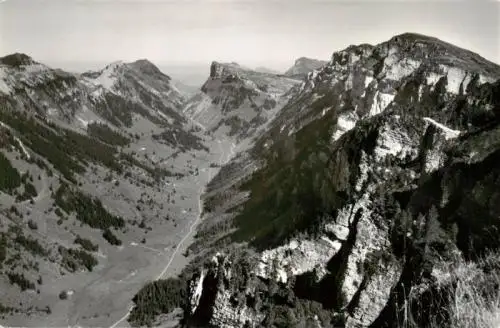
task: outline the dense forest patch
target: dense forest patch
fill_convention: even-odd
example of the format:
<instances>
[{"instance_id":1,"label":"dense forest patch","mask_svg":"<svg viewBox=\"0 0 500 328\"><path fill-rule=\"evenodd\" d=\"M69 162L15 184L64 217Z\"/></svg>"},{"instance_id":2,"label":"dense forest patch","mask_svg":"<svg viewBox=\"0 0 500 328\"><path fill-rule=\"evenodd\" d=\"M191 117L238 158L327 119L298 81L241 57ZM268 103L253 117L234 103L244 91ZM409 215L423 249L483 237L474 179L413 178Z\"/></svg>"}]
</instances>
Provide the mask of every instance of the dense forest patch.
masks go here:
<instances>
[{"instance_id":1,"label":"dense forest patch","mask_svg":"<svg viewBox=\"0 0 500 328\"><path fill-rule=\"evenodd\" d=\"M113 227L117 229L122 229L125 225L125 221L122 217L111 214L104 208L100 200L87 195L78 190L72 188L66 184L62 184L57 190L55 194L55 204L69 214L74 212L76 215L76 219L88 225L93 228L104 230Z\"/></svg>"},{"instance_id":2,"label":"dense forest patch","mask_svg":"<svg viewBox=\"0 0 500 328\"><path fill-rule=\"evenodd\" d=\"M112 145L119 146L125 146L130 143L130 139L122 135L122 134L111 129L108 125L100 123L90 123L87 127L87 133L92 137L94 137L105 143Z\"/></svg>"}]
</instances>

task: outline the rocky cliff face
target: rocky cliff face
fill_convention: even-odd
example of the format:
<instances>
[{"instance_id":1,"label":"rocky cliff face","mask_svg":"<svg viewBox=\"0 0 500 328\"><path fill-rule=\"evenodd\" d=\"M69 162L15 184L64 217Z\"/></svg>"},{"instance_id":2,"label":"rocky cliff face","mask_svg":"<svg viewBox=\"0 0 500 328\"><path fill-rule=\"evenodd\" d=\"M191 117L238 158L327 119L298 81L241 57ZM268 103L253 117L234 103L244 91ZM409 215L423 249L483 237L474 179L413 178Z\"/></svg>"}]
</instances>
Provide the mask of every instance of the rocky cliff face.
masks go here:
<instances>
[{"instance_id":1,"label":"rocky cliff face","mask_svg":"<svg viewBox=\"0 0 500 328\"><path fill-rule=\"evenodd\" d=\"M205 219L191 248L197 256L182 277L191 285L185 315L187 326L242 327L383 327L451 325L453 318L449 295L455 292L458 273L443 279L442 267L459 267L463 260L473 264L500 246L498 239L489 237L500 225L496 212L500 195L498 166L500 114L500 67L474 54L433 38L414 34L403 34L376 46L367 45L353 46L333 54L331 61L319 70L311 72L303 83L291 89L289 100L251 150L241 154L221 170L209 186L205 199ZM238 80L238 70L214 67L214 76ZM489 271L477 263L478 272L485 278ZM208 81L205 91L212 90Z\"/></svg>"},{"instance_id":2,"label":"rocky cliff face","mask_svg":"<svg viewBox=\"0 0 500 328\"><path fill-rule=\"evenodd\" d=\"M235 63L226 64L213 62L210 68L210 76L201 89L201 93L197 94L188 101L183 112L191 119L195 121L208 131L223 136L236 139L240 141L249 137L258 135L258 131L262 130L263 126L270 122L288 99L287 91L298 82L289 78L267 73L258 72L243 68Z\"/></svg>"}]
</instances>

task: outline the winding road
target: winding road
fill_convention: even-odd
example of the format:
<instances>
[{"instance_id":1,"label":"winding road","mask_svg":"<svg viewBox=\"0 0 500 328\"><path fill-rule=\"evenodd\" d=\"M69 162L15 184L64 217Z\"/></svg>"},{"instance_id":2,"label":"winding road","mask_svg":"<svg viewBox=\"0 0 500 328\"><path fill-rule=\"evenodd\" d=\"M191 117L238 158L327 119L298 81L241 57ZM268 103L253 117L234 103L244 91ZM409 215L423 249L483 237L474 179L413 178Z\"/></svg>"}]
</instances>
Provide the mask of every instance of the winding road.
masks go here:
<instances>
[{"instance_id":1,"label":"winding road","mask_svg":"<svg viewBox=\"0 0 500 328\"><path fill-rule=\"evenodd\" d=\"M174 251L171 255L167 263L159 275L154 279L157 280L161 279L167 272L175 258L178 255L181 248L185 242L195 230L195 228L201 219L202 217L203 206L203 202L201 198L204 192L205 186L206 185L202 185L198 191L199 195L198 202L198 215L197 217L190 226L187 232L180 242L177 245ZM236 145L232 142L228 152L225 151L223 146L221 140L217 140L219 150L220 150L219 164L221 166L226 163L234 156L235 152ZM134 306L135 305L130 305L127 311L127 313L111 325L110 324L109 328L117 328L130 314ZM212 173L218 169L216 168L208 168L208 175L207 184L213 177Z\"/></svg>"}]
</instances>

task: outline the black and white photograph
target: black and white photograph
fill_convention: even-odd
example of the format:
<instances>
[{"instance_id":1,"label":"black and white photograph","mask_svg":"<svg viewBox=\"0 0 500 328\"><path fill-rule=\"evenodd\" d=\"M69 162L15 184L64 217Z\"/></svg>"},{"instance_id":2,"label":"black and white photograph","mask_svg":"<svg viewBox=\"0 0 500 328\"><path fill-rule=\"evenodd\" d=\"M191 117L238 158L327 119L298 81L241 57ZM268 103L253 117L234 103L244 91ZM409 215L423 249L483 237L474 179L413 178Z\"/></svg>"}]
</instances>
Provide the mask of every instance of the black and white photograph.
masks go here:
<instances>
[{"instance_id":1,"label":"black and white photograph","mask_svg":"<svg viewBox=\"0 0 500 328\"><path fill-rule=\"evenodd\" d=\"M0 328L500 328L500 1L465 0L0 0Z\"/></svg>"}]
</instances>

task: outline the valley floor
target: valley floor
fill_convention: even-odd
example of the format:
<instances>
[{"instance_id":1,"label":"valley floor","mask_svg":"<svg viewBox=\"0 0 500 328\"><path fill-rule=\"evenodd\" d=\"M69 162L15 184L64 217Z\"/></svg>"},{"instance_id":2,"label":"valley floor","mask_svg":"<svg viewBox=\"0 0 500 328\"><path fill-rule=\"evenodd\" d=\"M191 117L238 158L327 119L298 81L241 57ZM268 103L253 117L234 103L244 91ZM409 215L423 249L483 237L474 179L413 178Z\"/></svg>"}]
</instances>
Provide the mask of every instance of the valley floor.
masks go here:
<instances>
[{"instance_id":1,"label":"valley floor","mask_svg":"<svg viewBox=\"0 0 500 328\"><path fill-rule=\"evenodd\" d=\"M169 225L156 224L148 235L147 247L138 240L123 240L123 246L109 250L104 254L99 254L99 266L90 272L61 276L44 282L41 291L40 305L50 304L52 314L45 316L14 315L5 320L2 324L9 326L36 327L128 327L127 317L132 305L132 298L143 285L149 281L173 276L179 273L189 260L182 254L192 241L196 226L199 221L203 205L201 199L205 186L216 173L219 168L210 167L211 163L225 164L234 154L236 146L226 138L213 143L210 151L205 158L198 158L195 164L199 171L199 175L187 175L175 181L176 194L175 199L178 209L178 225L174 229ZM62 290L68 290L73 292L67 300L61 300L57 297Z\"/></svg>"}]
</instances>

